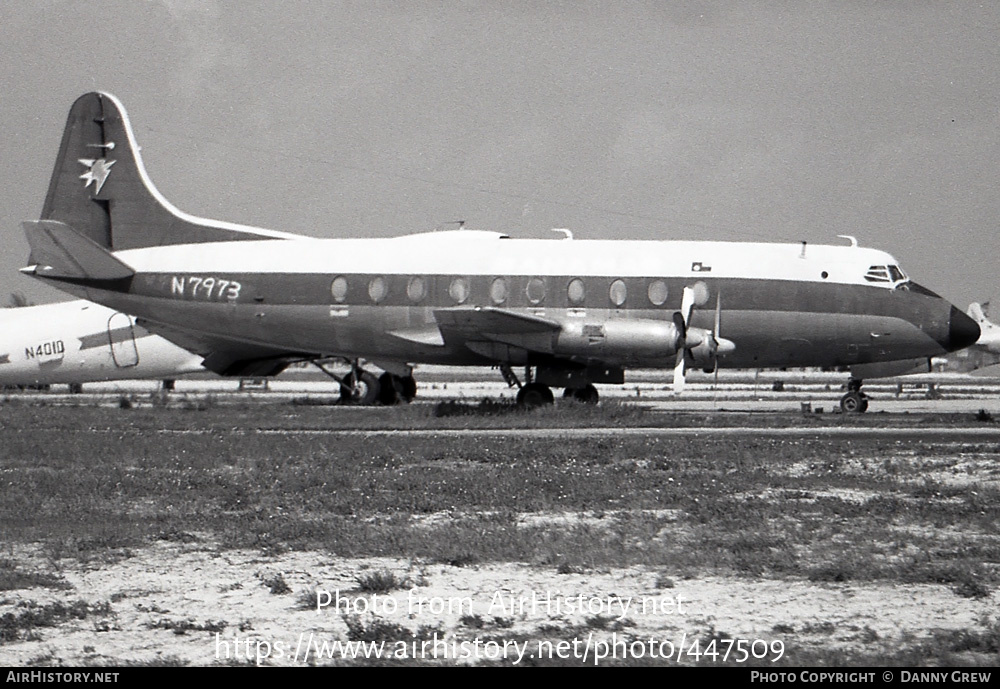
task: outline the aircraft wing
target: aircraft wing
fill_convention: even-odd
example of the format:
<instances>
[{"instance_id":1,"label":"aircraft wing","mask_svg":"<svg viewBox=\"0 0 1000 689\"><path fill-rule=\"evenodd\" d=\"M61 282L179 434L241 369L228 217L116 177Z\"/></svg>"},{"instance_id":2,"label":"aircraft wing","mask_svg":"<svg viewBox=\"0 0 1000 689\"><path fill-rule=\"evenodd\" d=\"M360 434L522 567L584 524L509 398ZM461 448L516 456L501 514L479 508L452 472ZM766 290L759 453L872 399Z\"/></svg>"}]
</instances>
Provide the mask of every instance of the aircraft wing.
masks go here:
<instances>
[{"instance_id":1,"label":"aircraft wing","mask_svg":"<svg viewBox=\"0 0 1000 689\"><path fill-rule=\"evenodd\" d=\"M144 319L137 319L137 324L187 350L204 357L203 366L216 373L225 376L265 376L276 375L291 363L305 358L287 351L235 341L180 328L173 325L167 326Z\"/></svg>"},{"instance_id":2,"label":"aircraft wing","mask_svg":"<svg viewBox=\"0 0 1000 689\"><path fill-rule=\"evenodd\" d=\"M558 321L530 314L513 312L489 307L435 309L434 315L444 341L449 344L462 344L476 353L489 357L503 360L507 358L509 348L552 354L555 340L562 327Z\"/></svg>"}]
</instances>

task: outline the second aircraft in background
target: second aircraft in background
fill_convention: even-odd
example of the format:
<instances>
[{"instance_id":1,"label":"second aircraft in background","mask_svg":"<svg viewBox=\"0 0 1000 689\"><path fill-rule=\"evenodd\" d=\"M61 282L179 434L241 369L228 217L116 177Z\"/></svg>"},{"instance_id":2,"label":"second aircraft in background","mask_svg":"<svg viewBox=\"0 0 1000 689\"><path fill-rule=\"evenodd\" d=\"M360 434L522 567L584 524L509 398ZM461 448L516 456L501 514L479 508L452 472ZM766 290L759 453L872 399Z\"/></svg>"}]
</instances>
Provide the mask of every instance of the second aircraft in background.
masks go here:
<instances>
[{"instance_id":1,"label":"second aircraft in background","mask_svg":"<svg viewBox=\"0 0 1000 689\"><path fill-rule=\"evenodd\" d=\"M84 300L0 309L0 386L31 386L67 383L73 388L89 382L142 378L169 379L188 373L202 371L201 358L136 325L133 317Z\"/></svg>"}]
</instances>

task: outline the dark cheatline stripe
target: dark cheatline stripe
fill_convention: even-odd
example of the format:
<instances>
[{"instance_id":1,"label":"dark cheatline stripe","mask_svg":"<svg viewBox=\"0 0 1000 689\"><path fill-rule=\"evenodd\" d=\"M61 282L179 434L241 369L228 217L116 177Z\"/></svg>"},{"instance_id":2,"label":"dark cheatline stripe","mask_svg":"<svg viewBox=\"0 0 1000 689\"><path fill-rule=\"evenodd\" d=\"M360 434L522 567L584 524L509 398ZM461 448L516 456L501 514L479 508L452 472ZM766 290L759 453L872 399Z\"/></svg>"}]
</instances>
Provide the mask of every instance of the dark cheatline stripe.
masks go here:
<instances>
[{"instance_id":1,"label":"dark cheatline stripe","mask_svg":"<svg viewBox=\"0 0 1000 689\"><path fill-rule=\"evenodd\" d=\"M83 350L107 346L111 343L117 343L129 341L131 339L138 339L151 336L150 332L140 329L135 329L124 327L109 331L105 331L83 336L79 338L81 345L80 349Z\"/></svg>"},{"instance_id":2,"label":"dark cheatline stripe","mask_svg":"<svg viewBox=\"0 0 1000 689\"><path fill-rule=\"evenodd\" d=\"M248 273L221 273L216 275L196 274L195 279L208 277L241 285L235 303L263 303L273 305L413 306L431 308L447 308L457 306L498 306L504 308L557 308L674 311L680 308L683 288L701 280L708 287L710 298L701 310L714 308L714 296L720 294L723 311L751 310L884 315L906 317L907 305L929 302L939 298L916 285L906 304L888 288L852 284L696 276L663 278L658 276L623 278L615 276L583 277L585 297L582 303L571 303L567 295L569 284L576 276L507 276L506 300L497 305L489 296L494 276ZM187 301L226 303L227 299L187 288L182 297L174 288L174 278L192 277L184 274L141 273L132 280L132 294ZM407 287L412 277L422 277L426 284L426 296L416 302L408 297ZM667 284L667 299L660 305L653 304L648 297L650 284L658 280ZM626 300L619 308L610 299L611 283L622 279L626 288ZM529 281L537 277L544 277L544 298L536 302L529 300ZM332 281L339 275L347 278L347 292L342 301L335 300L331 292ZM467 281L468 298L459 303L452 296L452 283L458 277ZM375 301L370 293L371 281L377 278L384 280L385 294ZM532 284L532 296L538 297L538 282Z\"/></svg>"}]
</instances>

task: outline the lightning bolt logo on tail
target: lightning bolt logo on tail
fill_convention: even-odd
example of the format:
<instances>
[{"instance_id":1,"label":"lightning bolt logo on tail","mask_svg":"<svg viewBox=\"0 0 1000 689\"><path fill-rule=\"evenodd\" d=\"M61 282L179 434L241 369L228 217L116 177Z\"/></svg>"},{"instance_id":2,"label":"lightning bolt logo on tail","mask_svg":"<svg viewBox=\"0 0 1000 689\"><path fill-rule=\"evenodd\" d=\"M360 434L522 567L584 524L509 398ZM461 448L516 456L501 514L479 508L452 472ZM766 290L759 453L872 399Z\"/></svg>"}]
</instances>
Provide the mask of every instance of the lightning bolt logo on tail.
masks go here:
<instances>
[{"instance_id":1,"label":"lightning bolt logo on tail","mask_svg":"<svg viewBox=\"0 0 1000 689\"><path fill-rule=\"evenodd\" d=\"M110 168L115 164L115 160L108 161L103 157L98 159L77 159L81 163L89 168L84 174L80 175L81 179L85 180L85 188L89 186L91 182L95 183L95 195L99 194L110 173Z\"/></svg>"}]
</instances>

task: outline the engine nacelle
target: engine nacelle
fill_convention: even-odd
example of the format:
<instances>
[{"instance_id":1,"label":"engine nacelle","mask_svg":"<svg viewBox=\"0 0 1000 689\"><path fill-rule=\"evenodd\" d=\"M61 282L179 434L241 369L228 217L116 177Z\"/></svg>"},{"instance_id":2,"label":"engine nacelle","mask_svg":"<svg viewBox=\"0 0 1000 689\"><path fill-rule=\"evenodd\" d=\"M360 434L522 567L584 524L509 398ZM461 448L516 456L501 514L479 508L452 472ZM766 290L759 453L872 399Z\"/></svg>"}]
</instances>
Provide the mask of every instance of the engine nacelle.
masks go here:
<instances>
[{"instance_id":1,"label":"engine nacelle","mask_svg":"<svg viewBox=\"0 0 1000 689\"><path fill-rule=\"evenodd\" d=\"M594 322L574 319L563 323L554 345L554 353L558 355L600 358L633 359L664 358L676 354L678 335L677 327L671 322L642 319L628 320L622 319Z\"/></svg>"}]
</instances>

